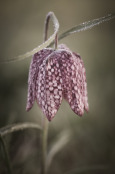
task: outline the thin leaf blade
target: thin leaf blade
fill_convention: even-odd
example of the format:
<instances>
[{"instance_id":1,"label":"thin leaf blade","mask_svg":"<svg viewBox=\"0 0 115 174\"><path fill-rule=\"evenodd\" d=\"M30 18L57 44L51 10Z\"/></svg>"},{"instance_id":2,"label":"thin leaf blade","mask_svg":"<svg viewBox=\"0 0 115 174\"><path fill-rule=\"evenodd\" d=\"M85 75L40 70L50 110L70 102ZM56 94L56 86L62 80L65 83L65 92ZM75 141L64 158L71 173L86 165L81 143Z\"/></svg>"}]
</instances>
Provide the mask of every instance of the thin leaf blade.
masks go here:
<instances>
[{"instance_id":1,"label":"thin leaf blade","mask_svg":"<svg viewBox=\"0 0 115 174\"><path fill-rule=\"evenodd\" d=\"M13 124L0 128L0 136L2 137L8 134L18 131L31 128L32 129L36 129L41 130L41 128L38 124L26 122L25 123L21 123Z\"/></svg>"},{"instance_id":2,"label":"thin leaf blade","mask_svg":"<svg viewBox=\"0 0 115 174\"><path fill-rule=\"evenodd\" d=\"M84 22L81 24L75 26L63 33L59 36L59 40L63 39L63 38L68 36L68 35L82 31L83 31L93 28L93 27L105 22L110 20L114 18L115 18L115 14L107 14L109 15L100 18L94 19L90 21Z\"/></svg>"},{"instance_id":3,"label":"thin leaf blade","mask_svg":"<svg viewBox=\"0 0 115 174\"><path fill-rule=\"evenodd\" d=\"M11 59L4 60L2 61L1 59L0 63L5 63L17 61L22 60L34 54L44 48L52 46L54 44L54 40L57 33L59 29L59 23L56 17L53 12L49 12L52 13L52 20L54 24L54 33L50 36L48 40L39 46L28 52L22 55L20 55ZM94 19L90 21L86 22L83 22L83 23L73 27L66 31L60 35L59 34L58 40L60 40L74 33L77 33L78 32L87 30L93 28L93 27L110 20L114 18L115 18L115 14L107 14L109 15L100 18Z\"/></svg>"}]
</instances>

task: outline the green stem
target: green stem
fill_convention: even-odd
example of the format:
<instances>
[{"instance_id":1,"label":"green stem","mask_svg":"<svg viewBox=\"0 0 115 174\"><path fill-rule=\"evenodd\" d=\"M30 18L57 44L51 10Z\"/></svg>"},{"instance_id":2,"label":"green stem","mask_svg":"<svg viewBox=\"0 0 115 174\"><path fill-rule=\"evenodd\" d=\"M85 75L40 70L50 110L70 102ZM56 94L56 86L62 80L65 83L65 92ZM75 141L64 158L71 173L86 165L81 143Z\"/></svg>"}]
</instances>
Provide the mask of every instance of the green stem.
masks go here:
<instances>
[{"instance_id":1,"label":"green stem","mask_svg":"<svg viewBox=\"0 0 115 174\"><path fill-rule=\"evenodd\" d=\"M58 45L58 37L56 33L55 40L55 51L57 49Z\"/></svg>"},{"instance_id":2,"label":"green stem","mask_svg":"<svg viewBox=\"0 0 115 174\"><path fill-rule=\"evenodd\" d=\"M46 17L45 22L44 32L44 36L43 41L46 42L48 38L48 33L49 21L52 16L53 13L51 12L50 11ZM53 42L54 42L54 49L56 50L57 49L58 41L58 35L57 37L58 29L56 33L55 36L55 38ZM55 31L57 27L56 28L56 23L53 24L55 24L54 27L54 31ZM60 24L57 23L58 28L60 27L58 25Z\"/></svg>"},{"instance_id":3,"label":"green stem","mask_svg":"<svg viewBox=\"0 0 115 174\"><path fill-rule=\"evenodd\" d=\"M47 172L47 167L45 166L47 166L46 162L47 152L47 144L48 130L48 121L46 117L44 115L43 117L42 126L41 141L41 149L42 147L41 152L41 174L46 174Z\"/></svg>"},{"instance_id":4,"label":"green stem","mask_svg":"<svg viewBox=\"0 0 115 174\"><path fill-rule=\"evenodd\" d=\"M6 163L8 172L10 174L12 174L12 170L9 156L6 143L4 139L2 139L4 138L0 136L0 138L3 149L5 156Z\"/></svg>"}]
</instances>

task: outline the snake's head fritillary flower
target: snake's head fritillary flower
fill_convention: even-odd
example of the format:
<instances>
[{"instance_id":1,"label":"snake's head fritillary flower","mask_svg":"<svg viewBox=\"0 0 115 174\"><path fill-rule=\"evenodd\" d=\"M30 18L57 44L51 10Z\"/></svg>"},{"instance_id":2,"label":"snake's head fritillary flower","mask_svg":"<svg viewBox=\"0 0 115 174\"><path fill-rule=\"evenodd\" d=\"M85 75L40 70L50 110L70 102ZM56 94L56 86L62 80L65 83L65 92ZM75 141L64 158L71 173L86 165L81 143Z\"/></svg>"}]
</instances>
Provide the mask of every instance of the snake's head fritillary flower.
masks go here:
<instances>
[{"instance_id":1,"label":"snake's head fritillary flower","mask_svg":"<svg viewBox=\"0 0 115 174\"><path fill-rule=\"evenodd\" d=\"M53 117L54 117L60 106L63 98L67 100L71 108L77 115L81 116L84 114L84 110L88 111L87 85L86 80L86 75L84 66L83 62L81 58L78 54L73 52L63 44L59 45L57 50L55 50L51 48L46 48L38 52L33 56L32 61L30 66L28 82L28 93L26 110L29 111L32 107L36 99L37 103L41 108L44 114L45 114L49 121L51 121Z\"/></svg>"}]
</instances>

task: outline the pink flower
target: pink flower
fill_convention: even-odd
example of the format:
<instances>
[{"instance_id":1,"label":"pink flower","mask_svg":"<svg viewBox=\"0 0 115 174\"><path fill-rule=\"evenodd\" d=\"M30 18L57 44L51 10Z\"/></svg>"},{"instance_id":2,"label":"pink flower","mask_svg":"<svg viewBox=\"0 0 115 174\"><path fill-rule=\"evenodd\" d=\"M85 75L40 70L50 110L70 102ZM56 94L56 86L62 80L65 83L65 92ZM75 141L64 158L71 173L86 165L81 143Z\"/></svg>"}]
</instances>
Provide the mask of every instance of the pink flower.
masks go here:
<instances>
[{"instance_id":1,"label":"pink flower","mask_svg":"<svg viewBox=\"0 0 115 174\"><path fill-rule=\"evenodd\" d=\"M62 98L65 98L68 102L71 108L77 115L81 116L84 114L84 110L88 111L87 85L86 80L86 75L85 70L82 59L81 58L78 54L73 52L63 44L59 45L57 50L55 50L51 48L46 48L38 52L33 56L32 61L30 66L28 84L28 90L27 105L26 110L29 111L32 107L34 103L35 99L41 108L44 114L45 114L49 121L51 121L53 117L54 117L60 106L62 101Z\"/></svg>"}]
</instances>

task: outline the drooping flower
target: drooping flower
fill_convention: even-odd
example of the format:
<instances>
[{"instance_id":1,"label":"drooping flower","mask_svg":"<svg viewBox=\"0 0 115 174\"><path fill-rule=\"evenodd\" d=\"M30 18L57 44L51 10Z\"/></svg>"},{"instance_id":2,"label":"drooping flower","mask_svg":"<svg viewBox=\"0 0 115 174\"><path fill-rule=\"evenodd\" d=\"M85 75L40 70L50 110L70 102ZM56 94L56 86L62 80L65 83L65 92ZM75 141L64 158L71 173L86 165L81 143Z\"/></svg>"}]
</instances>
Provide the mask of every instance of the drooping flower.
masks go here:
<instances>
[{"instance_id":1,"label":"drooping flower","mask_svg":"<svg viewBox=\"0 0 115 174\"><path fill-rule=\"evenodd\" d=\"M88 103L87 90L86 75L84 66L83 62L79 54L73 52L63 44L62 44L60 45L59 45L57 50L55 50L51 48L46 48L38 52L33 56L32 61L30 66L28 82L28 93L26 110L29 111L32 107L36 99L37 103L41 108L44 113L50 122L55 115L58 110L63 98L67 100L71 108L77 115L81 116L84 114L84 110L88 111Z\"/></svg>"}]
</instances>

